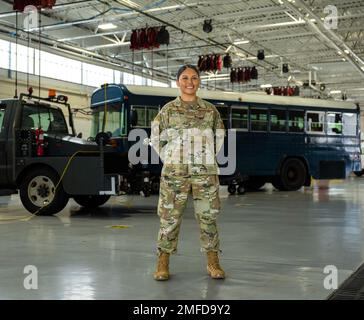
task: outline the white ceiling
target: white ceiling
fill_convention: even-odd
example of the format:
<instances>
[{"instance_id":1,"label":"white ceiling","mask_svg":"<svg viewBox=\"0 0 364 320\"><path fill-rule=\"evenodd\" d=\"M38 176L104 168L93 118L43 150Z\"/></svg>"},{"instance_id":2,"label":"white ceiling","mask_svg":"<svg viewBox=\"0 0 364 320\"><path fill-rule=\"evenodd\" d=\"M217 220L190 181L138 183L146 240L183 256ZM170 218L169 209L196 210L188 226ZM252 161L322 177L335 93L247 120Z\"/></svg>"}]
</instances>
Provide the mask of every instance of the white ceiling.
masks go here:
<instances>
[{"instance_id":1,"label":"white ceiling","mask_svg":"<svg viewBox=\"0 0 364 320\"><path fill-rule=\"evenodd\" d=\"M289 84L300 83L309 80L309 71L318 84L324 83L326 88L322 93L324 97L330 95L330 91L344 90L349 98L364 103L364 0L312 0L308 1L300 0L156 0L149 1L135 0L120 0L108 1L102 0L80 1L57 0L56 5L52 10L42 10L40 37L44 48L70 56L78 55L84 59L100 64L111 65L122 70L133 70L137 73L157 79L174 79L177 68L184 63L196 63L200 54L216 53L223 54L228 49L232 55L234 66L257 66L259 73L259 80L242 85L235 85L233 90L254 90L262 84L287 85L287 79L291 76ZM134 56L128 45L132 29L166 25L171 37L169 46L162 46L158 49L152 50L136 51ZM7 38L15 27L15 15L12 11L12 1L0 1L0 37ZM338 21L337 29L325 29L325 23L329 12L325 12L329 5L337 7ZM232 89L229 80L222 77L216 79L211 75L211 81L205 82L210 88L225 89ZM97 26L102 22L111 22L118 27L111 31L102 32ZM205 33L202 29L204 19L212 19L213 32ZM264 49L266 58L262 61L256 59L257 49ZM290 73L281 74L281 63L289 63ZM33 44L37 45L39 30L35 30L31 35ZM235 41L249 40L249 43L233 45ZM229 70L224 69L218 74L227 74ZM313 89L309 92L316 95L320 92ZM334 98L340 98L342 94L335 94Z\"/></svg>"}]
</instances>

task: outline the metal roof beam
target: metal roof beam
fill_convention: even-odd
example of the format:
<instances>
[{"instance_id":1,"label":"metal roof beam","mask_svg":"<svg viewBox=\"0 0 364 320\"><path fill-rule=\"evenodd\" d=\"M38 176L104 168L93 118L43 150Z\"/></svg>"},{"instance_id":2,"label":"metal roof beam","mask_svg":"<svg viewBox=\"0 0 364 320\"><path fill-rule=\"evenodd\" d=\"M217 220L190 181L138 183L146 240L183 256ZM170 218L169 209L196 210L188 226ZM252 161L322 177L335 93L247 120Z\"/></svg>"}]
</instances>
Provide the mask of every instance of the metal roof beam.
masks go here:
<instances>
[{"instance_id":1,"label":"metal roof beam","mask_svg":"<svg viewBox=\"0 0 364 320\"><path fill-rule=\"evenodd\" d=\"M321 20L304 2L300 0L296 0L294 4L286 0L282 0L283 4L296 13L300 17L307 22L308 26L312 29L322 38L333 48L338 51L342 52L342 54L356 69L364 78L364 61L359 58L343 40L330 29L327 29ZM306 11L311 17L307 18L298 8L298 6ZM347 54L342 51L346 50L350 53ZM315 18L315 23L310 19ZM361 63L361 65L358 64Z\"/></svg>"},{"instance_id":2,"label":"metal roof beam","mask_svg":"<svg viewBox=\"0 0 364 320\"><path fill-rule=\"evenodd\" d=\"M93 2L99 2L96 0L90 0L92 1L86 0L80 0L82 1L77 1L68 3L60 4L53 6L52 10L55 10L67 8L80 5L80 4L84 4L86 3L90 5ZM0 14L0 19L3 18L11 17L16 15L16 11L12 10L12 11L1 13ZM41 11L49 11L49 9L41 9Z\"/></svg>"}]
</instances>

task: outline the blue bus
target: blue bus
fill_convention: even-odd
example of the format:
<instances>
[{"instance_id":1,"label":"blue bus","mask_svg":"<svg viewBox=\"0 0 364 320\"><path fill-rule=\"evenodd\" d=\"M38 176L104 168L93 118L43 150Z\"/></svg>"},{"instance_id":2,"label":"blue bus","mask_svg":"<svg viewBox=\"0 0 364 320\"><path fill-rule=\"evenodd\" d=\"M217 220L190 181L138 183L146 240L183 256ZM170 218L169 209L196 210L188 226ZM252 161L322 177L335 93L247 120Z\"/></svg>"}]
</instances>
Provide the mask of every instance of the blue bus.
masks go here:
<instances>
[{"instance_id":1,"label":"blue bus","mask_svg":"<svg viewBox=\"0 0 364 320\"><path fill-rule=\"evenodd\" d=\"M258 92L243 93L201 90L197 94L202 98L214 104L219 112L227 130L232 130L236 135L236 169L233 175L220 176L220 183L228 186L229 193L243 194L246 189L258 190L267 182L272 183L276 189L290 191L297 190L304 186L310 186L312 176L315 179L344 179L352 172L361 171L360 124L360 110L358 105L348 102L280 96L273 96ZM102 131L108 132L115 147L121 153L126 154L134 142L128 141L128 133L135 128L143 128L150 134L151 122L162 106L179 95L179 89L115 84L106 84L93 92L91 100L92 122L91 137ZM150 177L152 191L158 192L161 165L144 165L137 169L147 171Z\"/></svg>"}]
</instances>

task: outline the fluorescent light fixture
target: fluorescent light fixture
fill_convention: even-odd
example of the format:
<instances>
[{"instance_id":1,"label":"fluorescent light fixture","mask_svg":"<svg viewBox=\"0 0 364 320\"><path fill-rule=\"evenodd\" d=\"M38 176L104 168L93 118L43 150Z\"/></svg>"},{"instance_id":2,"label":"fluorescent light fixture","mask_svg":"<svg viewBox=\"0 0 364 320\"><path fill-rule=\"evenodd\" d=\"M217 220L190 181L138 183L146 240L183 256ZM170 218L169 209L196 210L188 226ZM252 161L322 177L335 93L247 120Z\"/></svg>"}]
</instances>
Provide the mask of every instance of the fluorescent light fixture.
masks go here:
<instances>
[{"instance_id":1,"label":"fluorescent light fixture","mask_svg":"<svg viewBox=\"0 0 364 320\"><path fill-rule=\"evenodd\" d=\"M235 41L234 44L235 45L243 44L247 44L251 41L247 40L243 40L239 41Z\"/></svg>"},{"instance_id":2,"label":"fluorescent light fixture","mask_svg":"<svg viewBox=\"0 0 364 320\"><path fill-rule=\"evenodd\" d=\"M120 2L135 8L139 8L142 7L138 4L130 0L119 0L119 2Z\"/></svg>"},{"instance_id":3,"label":"fluorescent light fixture","mask_svg":"<svg viewBox=\"0 0 364 320\"><path fill-rule=\"evenodd\" d=\"M170 10L184 8L188 5L170 5L172 6L168 6L159 8L155 8L147 10L149 12L153 12L163 10Z\"/></svg>"},{"instance_id":4,"label":"fluorescent light fixture","mask_svg":"<svg viewBox=\"0 0 364 320\"><path fill-rule=\"evenodd\" d=\"M207 81L217 81L228 80L231 78L229 77L222 77L218 78L208 78L202 79L200 80L204 82Z\"/></svg>"},{"instance_id":5,"label":"fluorescent light fixture","mask_svg":"<svg viewBox=\"0 0 364 320\"><path fill-rule=\"evenodd\" d=\"M342 52L340 51L336 52L340 55L342 55Z\"/></svg>"},{"instance_id":6,"label":"fluorescent light fixture","mask_svg":"<svg viewBox=\"0 0 364 320\"><path fill-rule=\"evenodd\" d=\"M218 74L216 75L212 74L207 76L203 76L199 77L201 78L201 80L210 78L214 77L212 78L221 78L225 77L230 76L230 75L226 73L227 74Z\"/></svg>"},{"instance_id":7,"label":"fluorescent light fixture","mask_svg":"<svg viewBox=\"0 0 364 320\"><path fill-rule=\"evenodd\" d=\"M345 49L344 52L347 54L349 54L349 50Z\"/></svg>"},{"instance_id":8,"label":"fluorescent light fixture","mask_svg":"<svg viewBox=\"0 0 364 320\"><path fill-rule=\"evenodd\" d=\"M271 88L272 86L272 84L264 84L259 87L263 88Z\"/></svg>"},{"instance_id":9,"label":"fluorescent light fixture","mask_svg":"<svg viewBox=\"0 0 364 320\"><path fill-rule=\"evenodd\" d=\"M341 58L343 59L341 60L345 62L347 60L345 58Z\"/></svg>"},{"instance_id":10,"label":"fluorescent light fixture","mask_svg":"<svg viewBox=\"0 0 364 320\"><path fill-rule=\"evenodd\" d=\"M118 47L131 45L130 44L129 40L128 42L121 42L109 44L101 45L92 46L85 48L88 50L94 50L103 48L107 48Z\"/></svg>"},{"instance_id":11,"label":"fluorescent light fixture","mask_svg":"<svg viewBox=\"0 0 364 320\"><path fill-rule=\"evenodd\" d=\"M364 67L362 67L361 68L364 72Z\"/></svg>"},{"instance_id":12,"label":"fluorescent light fixture","mask_svg":"<svg viewBox=\"0 0 364 320\"><path fill-rule=\"evenodd\" d=\"M109 30L117 28L117 26L112 23L103 23L99 25L98 28L102 30Z\"/></svg>"},{"instance_id":13,"label":"fluorescent light fixture","mask_svg":"<svg viewBox=\"0 0 364 320\"><path fill-rule=\"evenodd\" d=\"M225 53L228 53L232 47L232 45L228 45L230 46L225 50Z\"/></svg>"},{"instance_id":14,"label":"fluorescent light fixture","mask_svg":"<svg viewBox=\"0 0 364 320\"><path fill-rule=\"evenodd\" d=\"M281 4L282 6L283 2L282 0L278 0L279 4Z\"/></svg>"},{"instance_id":15,"label":"fluorescent light fixture","mask_svg":"<svg viewBox=\"0 0 364 320\"><path fill-rule=\"evenodd\" d=\"M332 90L328 93L333 94L340 94L341 92L341 90Z\"/></svg>"}]
</instances>

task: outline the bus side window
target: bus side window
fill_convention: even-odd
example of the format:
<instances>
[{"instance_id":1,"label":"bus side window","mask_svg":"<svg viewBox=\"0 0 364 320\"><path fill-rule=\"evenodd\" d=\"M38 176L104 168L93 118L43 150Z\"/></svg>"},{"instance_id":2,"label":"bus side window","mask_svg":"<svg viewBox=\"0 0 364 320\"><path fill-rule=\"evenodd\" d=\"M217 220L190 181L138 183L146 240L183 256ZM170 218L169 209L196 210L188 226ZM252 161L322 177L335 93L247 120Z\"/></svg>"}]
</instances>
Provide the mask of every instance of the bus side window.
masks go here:
<instances>
[{"instance_id":1,"label":"bus side window","mask_svg":"<svg viewBox=\"0 0 364 320\"><path fill-rule=\"evenodd\" d=\"M229 120L229 112L228 107L224 106L225 107L219 106L216 107L220 114L220 116L223 122L225 129L228 129L229 127L228 118Z\"/></svg>"},{"instance_id":2,"label":"bus side window","mask_svg":"<svg viewBox=\"0 0 364 320\"><path fill-rule=\"evenodd\" d=\"M257 109L251 108L250 116L251 124L251 130L254 131L267 131L268 129L268 110L266 109Z\"/></svg>"},{"instance_id":3,"label":"bus side window","mask_svg":"<svg viewBox=\"0 0 364 320\"><path fill-rule=\"evenodd\" d=\"M146 125L149 127L151 127L151 123L155 118L157 115L159 111L159 109L156 105L156 107L152 106L154 107L147 107L147 121Z\"/></svg>"},{"instance_id":4,"label":"bus side window","mask_svg":"<svg viewBox=\"0 0 364 320\"><path fill-rule=\"evenodd\" d=\"M288 118L289 120L288 124L289 132L304 132L304 111L295 110L291 110L290 109Z\"/></svg>"},{"instance_id":5,"label":"bus side window","mask_svg":"<svg viewBox=\"0 0 364 320\"><path fill-rule=\"evenodd\" d=\"M355 113L343 113L342 117L343 123L343 134L346 135L351 135L355 136L357 131L357 117Z\"/></svg>"},{"instance_id":6,"label":"bus side window","mask_svg":"<svg viewBox=\"0 0 364 320\"><path fill-rule=\"evenodd\" d=\"M0 134L3 131L4 127L4 123L5 111L6 105L4 104L0 104Z\"/></svg>"},{"instance_id":7,"label":"bus side window","mask_svg":"<svg viewBox=\"0 0 364 320\"><path fill-rule=\"evenodd\" d=\"M320 133L324 133L324 121L325 113L323 112L307 112L307 131L309 132Z\"/></svg>"},{"instance_id":8,"label":"bus side window","mask_svg":"<svg viewBox=\"0 0 364 320\"><path fill-rule=\"evenodd\" d=\"M132 106L132 109L136 111L137 115L137 125L136 123L135 127L145 127L146 125L146 107L144 106Z\"/></svg>"},{"instance_id":9,"label":"bus side window","mask_svg":"<svg viewBox=\"0 0 364 320\"><path fill-rule=\"evenodd\" d=\"M235 108L233 107L231 110L232 124L232 128L235 129L243 129L248 130L248 109L247 107Z\"/></svg>"},{"instance_id":10,"label":"bus side window","mask_svg":"<svg viewBox=\"0 0 364 320\"><path fill-rule=\"evenodd\" d=\"M342 115L341 113L327 112L327 128L328 132L326 132L330 135L342 134L343 128L342 119Z\"/></svg>"},{"instance_id":11,"label":"bus side window","mask_svg":"<svg viewBox=\"0 0 364 320\"><path fill-rule=\"evenodd\" d=\"M285 132L286 130L286 112L285 110L271 109L270 112L270 131L275 132Z\"/></svg>"},{"instance_id":12,"label":"bus side window","mask_svg":"<svg viewBox=\"0 0 364 320\"><path fill-rule=\"evenodd\" d=\"M137 106L135 105L131 108L137 112L137 125L134 127L151 127L151 123L157 115L159 111L159 110L158 106Z\"/></svg>"}]
</instances>

